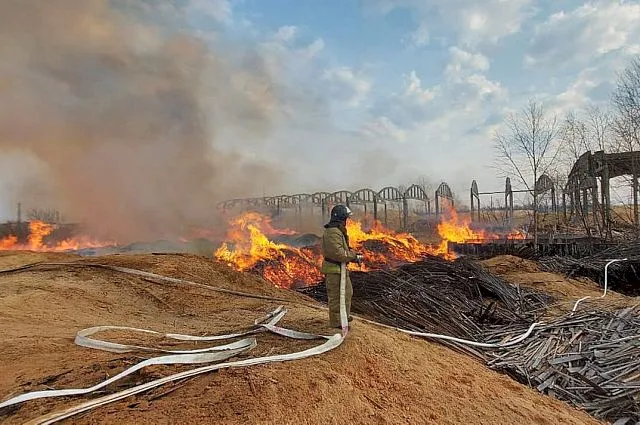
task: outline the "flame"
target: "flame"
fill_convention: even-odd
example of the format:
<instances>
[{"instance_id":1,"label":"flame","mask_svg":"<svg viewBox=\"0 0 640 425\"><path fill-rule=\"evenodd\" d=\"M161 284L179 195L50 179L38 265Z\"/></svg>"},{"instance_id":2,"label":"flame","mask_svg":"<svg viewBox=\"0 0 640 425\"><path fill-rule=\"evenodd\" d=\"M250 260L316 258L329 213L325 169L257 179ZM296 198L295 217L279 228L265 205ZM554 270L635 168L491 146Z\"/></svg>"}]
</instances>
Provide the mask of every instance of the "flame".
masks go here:
<instances>
[{"instance_id":1,"label":"flame","mask_svg":"<svg viewBox=\"0 0 640 425\"><path fill-rule=\"evenodd\" d=\"M17 245L18 239L16 236L11 235L9 236L4 238L0 240L0 250L8 250L13 249L13 247Z\"/></svg>"},{"instance_id":2,"label":"flame","mask_svg":"<svg viewBox=\"0 0 640 425\"><path fill-rule=\"evenodd\" d=\"M527 234L524 232L520 230L515 230L510 233L506 235L506 238L510 240L523 240L527 238Z\"/></svg>"},{"instance_id":3,"label":"flame","mask_svg":"<svg viewBox=\"0 0 640 425\"><path fill-rule=\"evenodd\" d=\"M294 283L305 282L318 282L323 278L316 265L317 263L310 252L270 241L264 233L266 231L272 234L283 234L271 226L270 218L251 212L242 215L232 220L227 235L227 239L214 254L217 259L230 265L239 271L243 271L260 268L264 278L281 287L291 287ZM229 245L233 243L233 249Z\"/></svg>"},{"instance_id":4,"label":"flame","mask_svg":"<svg viewBox=\"0 0 640 425\"><path fill-rule=\"evenodd\" d=\"M283 234L282 230L272 228L269 218L250 212L241 215L231 220L226 239L214 253L215 258L229 265L239 271L254 271L259 273L267 280L280 287L290 287L296 284L310 284L320 282L323 277L319 270L322 260L321 252L308 248L299 249L288 245L271 241L265 233ZM362 265L349 263L350 270L368 271L374 268L393 267L404 263L417 261L429 254L442 256L452 260L456 255L447 252L445 247L434 247L421 243L413 236L407 233L397 233L385 228L379 223L374 223L371 229L365 231L361 222L349 220L347 224L347 231L351 248L365 257ZM287 229L285 234L292 234Z\"/></svg>"},{"instance_id":5,"label":"flame","mask_svg":"<svg viewBox=\"0 0 640 425\"><path fill-rule=\"evenodd\" d=\"M53 226L49 224L45 223L41 221L31 221L29 224L28 249L36 251L43 247L43 242L44 238L50 235L53 231Z\"/></svg>"},{"instance_id":6,"label":"flame","mask_svg":"<svg viewBox=\"0 0 640 425\"><path fill-rule=\"evenodd\" d=\"M443 241L452 242L464 242L472 240L478 240L487 239L487 235L482 231L475 231L470 228L470 220L466 219L467 220L460 219L456 211L452 209L445 214L451 217L442 221L438 224L437 229L439 235Z\"/></svg>"},{"instance_id":7,"label":"flame","mask_svg":"<svg viewBox=\"0 0 640 425\"><path fill-rule=\"evenodd\" d=\"M397 233L385 228L381 223L376 222L370 230L366 231L362 230L362 223L354 220L349 220L346 226L350 244L353 249L363 254L364 258L364 266L360 267L354 264L349 265L350 269L366 271L373 267L392 266L401 263L413 262L418 261L427 254L436 255L445 255L445 252L440 252L440 249L431 247L420 242L412 235L407 233ZM377 242L379 247L384 249L384 253L366 247L369 241Z\"/></svg>"},{"instance_id":8,"label":"flame","mask_svg":"<svg viewBox=\"0 0 640 425\"><path fill-rule=\"evenodd\" d=\"M254 212L247 212L231 220L227 231L226 240L216 251L214 255L218 260L226 263L238 271L250 271L259 273L267 280L280 287L290 287L297 284L313 284L319 282L323 279L318 267L322 264L322 255L319 248L297 248L270 240L269 235L296 234L288 229L281 230L273 228L270 218ZM364 259L362 266L351 262L348 266L350 270L368 271L372 269L389 268L405 263L418 261L428 255L440 256L448 260L456 259L456 254L449 251L448 242L457 242L482 241L501 238L500 235L472 229L470 219L460 217L454 209L445 212L446 217L441 220L437 227L440 242L435 245L424 244L409 233L397 233L386 228L379 222L370 223L365 231L363 222L352 220L347 221L347 232L351 249L363 255ZM524 238L524 233L517 231L505 236L513 239Z\"/></svg>"},{"instance_id":9,"label":"flame","mask_svg":"<svg viewBox=\"0 0 640 425\"><path fill-rule=\"evenodd\" d=\"M52 245L46 244L45 239L51 235L55 229L53 225L38 220L34 220L28 223L29 233L25 244L19 243L18 237L14 235L8 236L0 240L0 250L21 250L42 251L57 252L62 251L77 250L85 248L97 248L116 244L112 242L106 243L92 240L85 236L81 236L74 238L65 239Z\"/></svg>"}]
</instances>

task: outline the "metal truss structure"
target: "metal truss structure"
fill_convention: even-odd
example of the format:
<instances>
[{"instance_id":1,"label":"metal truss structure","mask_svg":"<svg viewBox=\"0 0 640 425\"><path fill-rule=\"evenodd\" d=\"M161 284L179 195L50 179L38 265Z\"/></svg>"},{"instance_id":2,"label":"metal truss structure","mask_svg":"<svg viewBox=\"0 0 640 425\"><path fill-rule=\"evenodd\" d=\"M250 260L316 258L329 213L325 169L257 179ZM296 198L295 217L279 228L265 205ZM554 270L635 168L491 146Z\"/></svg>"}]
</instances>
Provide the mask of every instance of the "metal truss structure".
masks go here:
<instances>
[{"instance_id":1,"label":"metal truss structure","mask_svg":"<svg viewBox=\"0 0 640 425\"><path fill-rule=\"evenodd\" d=\"M593 223L597 231L602 235L611 236L612 212L610 190L610 179L625 176L631 177L631 182L633 201L633 223L636 229L640 228L640 220L638 200L640 169L640 151L636 151L616 153L594 152L588 151L581 155L571 169L563 194L563 210L565 218L569 221L580 220L585 224ZM566 210L569 203L569 211Z\"/></svg>"},{"instance_id":2,"label":"metal truss structure","mask_svg":"<svg viewBox=\"0 0 640 425\"><path fill-rule=\"evenodd\" d=\"M471 219L474 221L481 221L481 204L480 199L481 195L504 195L505 222L512 223L514 210L513 193L534 193L530 190L513 190L510 179L508 176L505 180L505 187L504 191L499 191L479 192L478 186L476 180L472 181L470 189L470 199ZM557 214L556 195L556 189L553 181L548 175L544 174L536 181L534 189L539 196L550 192L553 212Z\"/></svg>"},{"instance_id":3,"label":"metal truss structure","mask_svg":"<svg viewBox=\"0 0 640 425\"><path fill-rule=\"evenodd\" d=\"M640 151L616 153L594 152L588 151L579 157L570 171L566 185L562 191L562 213L565 222L580 221L587 226L588 231L596 230L602 235L611 236L611 212L610 179L623 176L630 176L633 189L633 222L636 229L640 229L640 208L638 203L640 170ZM413 200L424 202L428 214L431 214L431 201L434 201L436 216L442 215L443 200L453 206L454 198L452 191L447 183L442 182L435 191L432 199L420 185L412 185L402 192L398 187L387 186L378 191L367 188L351 191L303 193L268 197L231 199L218 204L218 208L226 211L236 209L252 209L264 207L274 209L277 215L284 210L294 210L301 215L303 208L320 207L323 219L327 217L331 208L337 204L364 206L365 215L371 213L376 221L379 217L379 207L383 206L384 222L387 223L387 207L389 203L399 204L402 214L402 226L407 228L409 211L408 201ZM514 209L514 193L535 193L540 196L550 193L553 214L557 214L558 210L555 182L546 174L539 177L533 189L513 190L510 179L506 177L504 190L480 192L477 182L473 179L470 189L470 200L471 218L475 221L481 220L481 197L487 195L504 195L504 221L512 222ZM592 230L589 226L597 227Z\"/></svg>"},{"instance_id":4,"label":"metal truss structure","mask_svg":"<svg viewBox=\"0 0 640 425\"><path fill-rule=\"evenodd\" d=\"M408 223L409 208L408 201L413 200L424 202L428 214L431 214L431 199L424 189L418 185L413 185L402 191L396 187L388 186L378 191L367 188L363 188L352 192L345 190L333 192L317 192L309 194L306 193L268 197L231 199L218 204L218 208L225 211L236 209L249 209L262 207L273 208L278 215L282 210L294 210L301 215L304 207L310 208L319 207L322 212L323 219L327 218L332 207L337 204L354 205L360 205L364 207L365 214L371 213L376 221L378 219L379 207L383 206L384 223L387 224L387 204L392 203L400 204L402 211L402 226L406 228ZM443 200L453 205L453 192L447 183L442 182L434 193L436 216L440 215L442 211L441 205Z\"/></svg>"}]
</instances>

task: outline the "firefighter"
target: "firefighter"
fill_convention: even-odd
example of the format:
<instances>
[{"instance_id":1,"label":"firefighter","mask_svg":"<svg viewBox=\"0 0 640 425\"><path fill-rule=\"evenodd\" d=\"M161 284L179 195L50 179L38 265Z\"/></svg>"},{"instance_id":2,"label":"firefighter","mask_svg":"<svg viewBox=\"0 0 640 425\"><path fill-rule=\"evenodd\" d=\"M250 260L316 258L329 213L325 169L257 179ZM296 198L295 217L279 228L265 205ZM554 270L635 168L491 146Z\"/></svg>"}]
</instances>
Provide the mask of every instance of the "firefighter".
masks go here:
<instances>
[{"instance_id":1,"label":"firefighter","mask_svg":"<svg viewBox=\"0 0 640 425\"><path fill-rule=\"evenodd\" d=\"M332 208L330 221L325 225L325 229L322 240L322 248L324 259L321 270L325 277L325 283L327 290L329 310L329 318L330 326L336 328L341 328L340 311L340 294L341 264L352 262L362 263L363 256L352 251L349 247L349 241L346 226L346 221L352 214L351 210L345 205L337 205ZM346 274L345 291L345 302L349 323L352 319L350 313L352 290L352 285L347 270Z\"/></svg>"}]
</instances>

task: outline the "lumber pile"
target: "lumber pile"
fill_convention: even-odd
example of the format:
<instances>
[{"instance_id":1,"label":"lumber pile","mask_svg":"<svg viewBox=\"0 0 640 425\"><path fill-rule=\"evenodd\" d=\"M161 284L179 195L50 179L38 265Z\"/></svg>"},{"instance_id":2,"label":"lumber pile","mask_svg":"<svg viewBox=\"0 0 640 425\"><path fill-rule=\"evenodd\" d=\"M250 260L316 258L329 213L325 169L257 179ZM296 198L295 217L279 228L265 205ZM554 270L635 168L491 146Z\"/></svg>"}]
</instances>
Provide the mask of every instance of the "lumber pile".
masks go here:
<instances>
[{"instance_id":1,"label":"lumber pile","mask_svg":"<svg viewBox=\"0 0 640 425\"><path fill-rule=\"evenodd\" d=\"M485 328L492 325L511 326L515 324L529 325L534 321L537 312L541 312L551 298L547 295L517 287L490 273L480 266L466 259L460 259L453 262L434 256L427 256L423 261L404 265L392 270L378 270L366 273L351 272L353 290L352 311L388 325L416 331L444 334L475 341L482 335ZM326 303L326 288L323 284L300 289L304 293ZM482 358L482 354L465 345L449 343L458 348Z\"/></svg>"},{"instance_id":2,"label":"lumber pile","mask_svg":"<svg viewBox=\"0 0 640 425\"><path fill-rule=\"evenodd\" d=\"M585 410L596 418L614 421L619 424L640 422L640 333L640 306L615 311L585 311L556 318L539 328L532 337L513 347L485 352L490 367L505 372L521 382L532 386L545 393L568 402ZM519 326L493 330L485 334L486 342L498 342L516 332L523 332L524 328Z\"/></svg>"},{"instance_id":3,"label":"lumber pile","mask_svg":"<svg viewBox=\"0 0 640 425\"><path fill-rule=\"evenodd\" d=\"M585 410L595 417L620 424L640 422L640 306L616 311L592 311L585 307L572 314L540 319L551 300L549 296L512 285L465 258L451 262L435 257L426 257L423 261L405 265L393 270L378 270L367 273L352 272L353 291L352 311L379 322L404 329L441 334L484 343L499 343L525 333L531 324L539 320L544 322L523 342L506 348L490 349L475 348L454 342L438 341L460 351L479 357L491 367L541 391ZM326 290L323 284L299 290L319 300L326 301Z\"/></svg>"},{"instance_id":4,"label":"lumber pile","mask_svg":"<svg viewBox=\"0 0 640 425\"><path fill-rule=\"evenodd\" d=\"M560 273L570 277L585 277L601 284L604 282L604 268L607 262L612 259L627 258L627 261L614 263L609 266L609 279L612 289L631 295L640 295L640 242L636 241L622 243L586 257L581 258L553 256L538 259L542 270L556 273Z\"/></svg>"}]
</instances>

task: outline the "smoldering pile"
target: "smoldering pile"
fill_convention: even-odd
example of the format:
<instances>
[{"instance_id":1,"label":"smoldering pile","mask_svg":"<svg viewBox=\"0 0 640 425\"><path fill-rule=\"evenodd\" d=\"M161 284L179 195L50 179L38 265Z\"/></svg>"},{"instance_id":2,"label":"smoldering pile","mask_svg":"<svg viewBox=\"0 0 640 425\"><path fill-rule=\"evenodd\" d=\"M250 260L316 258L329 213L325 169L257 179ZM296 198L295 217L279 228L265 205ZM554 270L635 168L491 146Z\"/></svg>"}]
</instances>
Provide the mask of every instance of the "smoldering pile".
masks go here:
<instances>
[{"instance_id":1,"label":"smoldering pile","mask_svg":"<svg viewBox=\"0 0 640 425\"><path fill-rule=\"evenodd\" d=\"M427 256L421 261L389 270L378 270L366 273L358 272L350 273L354 289L352 307L354 312L385 324L409 330L443 334L469 340L480 341L484 332L494 326L530 325L550 300L550 296L515 286L488 272L480 266L465 259L449 261L433 256ZM300 290L318 300L326 302L326 287L320 285ZM447 343L482 358L482 354L466 345L455 343Z\"/></svg>"},{"instance_id":2,"label":"smoldering pile","mask_svg":"<svg viewBox=\"0 0 640 425\"><path fill-rule=\"evenodd\" d=\"M637 332L640 322L640 309L636 307L617 311L596 311L584 310L560 316L549 316L547 309L553 300L550 296L513 285L490 273L476 263L464 258L452 262L436 257L427 257L423 261L405 265L393 270L379 270L366 273L352 272L353 291L352 311L374 321L407 330L445 335L487 344L500 344L527 333L535 322L533 330L520 343L498 348L476 347L442 339L434 340L480 358L489 366L545 393L584 409L597 418L624 423L634 423L640 419L638 374L640 370L640 349ZM326 301L326 290L323 284L299 290L321 301Z\"/></svg>"},{"instance_id":3,"label":"smoldering pile","mask_svg":"<svg viewBox=\"0 0 640 425\"><path fill-rule=\"evenodd\" d=\"M568 256L557 256L545 257L538 259L542 269L546 271L563 274L569 277L585 277L601 284L604 284L604 273L605 265L612 259L625 259L625 261L613 263L608 268L608 278L612 289L630 295L640 295L640 250L640 241L628 241L585 257L579 258Z\"/></svg>"}]
</instances>

